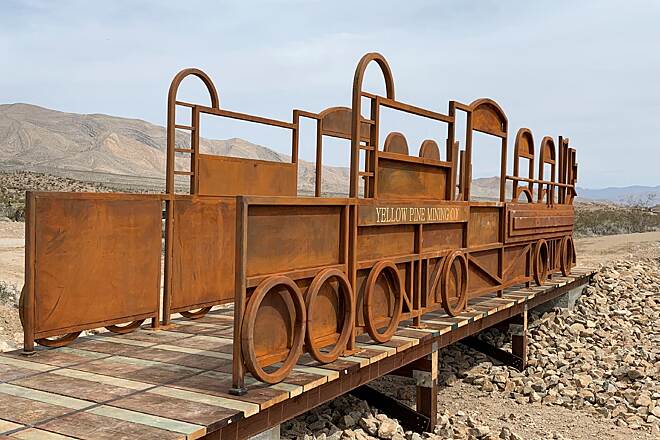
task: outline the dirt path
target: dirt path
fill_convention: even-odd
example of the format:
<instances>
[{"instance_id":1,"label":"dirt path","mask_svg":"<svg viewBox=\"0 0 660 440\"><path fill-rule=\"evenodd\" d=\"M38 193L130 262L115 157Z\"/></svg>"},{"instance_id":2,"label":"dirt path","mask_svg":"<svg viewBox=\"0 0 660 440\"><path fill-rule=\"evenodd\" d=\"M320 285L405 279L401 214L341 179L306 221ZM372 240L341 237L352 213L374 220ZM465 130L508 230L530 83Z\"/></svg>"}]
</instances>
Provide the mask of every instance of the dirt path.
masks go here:
<instances>
[{"instance_id":1,"label":"dirt path","mask_svg":"<svg viewBox=\"0 0 660 440\"><path fill-rule=\"evenodd\" d=\"M660 231L655 232L628 234L575 239L577 254L579 263L588 266L597 266L606 262L621 258L625 258L630 256L655 258L660 256Z\"/></svg>"},{"instance_id":2,"label":"dirt path","mask_svg":"<svg viewBox=\"0 0 660 440\"><path fill-rule=\"evenodd\" d=\"M25 227L24 223L10 222L0 222L0 281L3 281L14 284L19 288L23 285L24 275L24 231Z\"/></svg>"}]
</instances>

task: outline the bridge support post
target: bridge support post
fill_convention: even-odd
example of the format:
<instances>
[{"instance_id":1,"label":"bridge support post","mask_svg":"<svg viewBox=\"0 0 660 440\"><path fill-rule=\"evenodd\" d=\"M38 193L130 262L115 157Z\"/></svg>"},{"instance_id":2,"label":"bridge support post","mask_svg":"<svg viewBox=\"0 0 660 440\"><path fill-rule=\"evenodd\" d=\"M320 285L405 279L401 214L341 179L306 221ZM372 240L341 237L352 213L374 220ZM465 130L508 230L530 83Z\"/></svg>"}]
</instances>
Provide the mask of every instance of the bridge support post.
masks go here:
<instances>
[{"instance_id":1,"label":"bridge support post","mask_svg":"<svg viewBox=\"0 0 660 440\"><path fill-rule=\"evenodd\" d=\"M512 317L507 321L512 334L512 348L511 352L506 351L498 347L491 345L475 336L468 337L460 341L463 344L507 365L522 371L527 367L528 324L528 311L526 303L523 312Z\"/></svg>"},{"instance_id":2,"label":"bridge support post","mask_svg":"<svg viewBox=\"0 0 660 440\"><path fill-rule=\"evenodd\" d=\"M379 409L393 418L398 419L404 429L416 432L430 432L437 423L438 363L438 348L437 343L433 343L431 353L389 373L393 375L414 378L416 382L416 410L366 385L353 389L350 393L359 398L365 400L371 405Z\"/></svg>"},{"instance_id":3,"label":"bridge support post","mask_svg":"<svg viewBox=\"0 0 660 440\"><path fill-rule=\"evenodd\" d=\"M431 428L437 424L437 406L438 384L438 354L437 345L434 343L433 351L423 359L417 361L412 373L416 381L416 407L417 411L427 417Z\"/></svg>"},{"instance_id":4,"label":"bridge support post","mask_svg":"<svg viewBox=\"0 0 660 440\"><path fill-rule=\"evenodd\" d=\"M512 354L514 358L520 359L521 363L521 369L526 369L528 358L528 312L527 305L525 305L523 313L514 317L510 327L512 335Z\"/></svg>"}]
</instances>

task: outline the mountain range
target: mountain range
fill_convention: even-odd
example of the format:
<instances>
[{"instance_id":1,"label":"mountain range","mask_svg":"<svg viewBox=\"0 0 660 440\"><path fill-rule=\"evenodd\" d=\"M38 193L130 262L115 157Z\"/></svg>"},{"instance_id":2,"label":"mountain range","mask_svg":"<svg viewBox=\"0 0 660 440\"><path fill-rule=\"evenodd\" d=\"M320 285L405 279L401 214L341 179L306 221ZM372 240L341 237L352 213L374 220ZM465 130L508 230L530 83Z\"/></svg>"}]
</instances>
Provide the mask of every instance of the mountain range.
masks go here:
<instances>
[{"instance_id":1,"label":"mountain range","mask_svg":"<svg viewBox=\"0 0 660 440\"><path fill-rule=\"evenodd\" d=\"M164 185L166 157L166 128L142 120L125 118L101 114L80 114L63 112L28 104L0 104L0 171L29 171L45 173L82 180L151 187L159 191ZM290 160L289 156L277 152L265 146L255 144L239 138L213 140L201 138L200 149L203 153L285 162ZM629 186L616 188L593 189L579 188L578 192L580 199L587 199L618 202L637 201L655 196L660 200L660 187ZM322 187L325 195L340 195L348 193L349 172L346 167L324 167ZM481 198L498 198L498 177L474 179L472 186L473 196ZM313 162L300 161L298 186L301 193L313 194L315 173ZM185 132L177 131L176 140L177 147L190 148L190 136ZM183 163L185 159L178 156L177 161Z\"/></svg>"}]
</instances>

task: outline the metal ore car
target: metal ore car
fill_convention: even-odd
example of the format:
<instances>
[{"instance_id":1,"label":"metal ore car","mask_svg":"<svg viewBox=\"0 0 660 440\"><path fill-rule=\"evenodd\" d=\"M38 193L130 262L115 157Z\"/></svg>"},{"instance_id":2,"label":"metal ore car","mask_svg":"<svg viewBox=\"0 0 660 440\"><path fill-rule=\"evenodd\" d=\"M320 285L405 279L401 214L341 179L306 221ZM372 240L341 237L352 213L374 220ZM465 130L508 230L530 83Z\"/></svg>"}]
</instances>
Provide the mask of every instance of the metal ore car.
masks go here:
<instances>
[{"instance_id":1,"label":"metal ore car","mask_svg":"<svg viewBox=\"0 0 660 440\"><path fill-rule=\"evenodd\" d=\"M175 312L193 320L202 317L215 305L234 303L233 352L233 393L244 393L246 372L265 383L283 381L304 352L323 364L356 350L355 337L366 332L375 342L387 342L403 320L417 327L423 314L442 308L452 317L465 309L468 299L521 283L543 284L554 271L567 275L576 261L572 236L577 168L575 151L566 138L544 137L537 148L530 130L523 127L514 138L513 175L507 175L508 120L502 108L491 99L479 99L469 104L450 101L447 115L396 100L392 72L383 55L369 52L359 61L354 78L351 107L333 107L317 113L294 109L291 123L222 109L212 79L196 68L177 73L168 92L166 194L27 193L26 280L20 307L25 333L25 352L32 352L35 343L54 348L72 342L83 330L102 327L117 333L130 332L150 318L153 327L167 326ZM200 118L204 114L279 127L291 132L291 162L275 162L200 153ZM499 201L471 201L474 131L501 139ZM382 138L380 111L385 108L446 124L447 138L442 152L436 139L423 140L417 156L411 156L405 134L393 131ZM350 141L350 189L348 197L321 197L323 143L329 136ZM300 196L297 189L299 133L303 118L316 123L316 161L315 196ZM210 105L177 101L178 85L190 74L202 80L210 95ZM385 97L363 91L364 72L372 61L380 68L385 82ZM457 114L466 120L464 150L456 142ZM190 111L190 125L177 124L176 111ZM189 185L188 194L177 193L175 183L183 178ZM162 212L165 208L165 250L162 246ZM176 141L183 131L190 133L190 143ZM528 162L528 171L520 171L521 158Z\"/></svg>"}]
</instances>

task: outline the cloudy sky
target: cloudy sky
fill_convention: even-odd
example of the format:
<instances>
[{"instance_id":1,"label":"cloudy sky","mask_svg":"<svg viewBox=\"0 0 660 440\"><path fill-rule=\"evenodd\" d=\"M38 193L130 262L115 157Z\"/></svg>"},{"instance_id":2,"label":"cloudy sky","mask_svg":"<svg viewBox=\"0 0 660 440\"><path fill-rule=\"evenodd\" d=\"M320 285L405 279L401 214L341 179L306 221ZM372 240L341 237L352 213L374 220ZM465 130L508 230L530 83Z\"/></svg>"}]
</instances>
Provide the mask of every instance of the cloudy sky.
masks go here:
<instances>
[{"instance_id":1,"label":"cloudy sky","mask_svg":"<svg viewBox=\"0 0 660 440\"><path fill-rule=\"evenodd\" d=\"M531 128L538 142L544 135L567 135L578 150L581 186L660 185L660 2L656 0L530 1L381 1L377 2L327 1L198 2L194 1L4 1L0 15L0 103L26 102L69 112L100 113L139 118L163 125L166 93L171 77L181 68L195 66L205 70L214 80L224 108L290 121L292 108L318 111L333 105L349 105L353 72L357 61L364 52L377 51L385 55L393 69L398 100L446 113L450 98L468 103L479 97L490 97L499 102L508 115L512 135L522 126ZM241 125L218 125L210 122L204 136L222 138L241 137L285 151L280 135ZM426 137L444 140L444 127L387 113L388 126L406 133L412 150ZM493 142L477 138L475 167L477 176L497 173ZM181 90L184 98L206 103L202 88L192 81ZM327 152L327 163L340 165L347 156L342 145ZM377 92L384 88L375 68L369 70L367 88ZM305 142L302 153L309 160L313 148Z\"/></svg>"}]
</instances>

